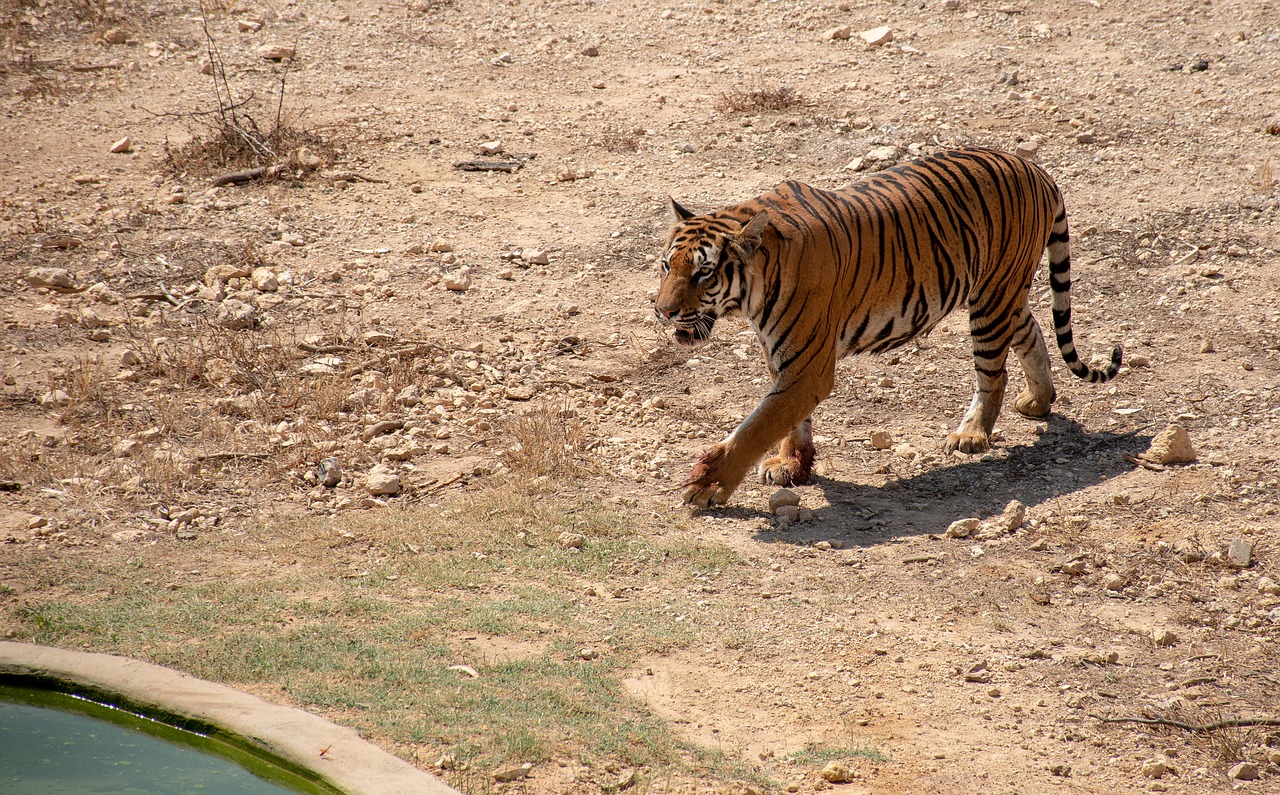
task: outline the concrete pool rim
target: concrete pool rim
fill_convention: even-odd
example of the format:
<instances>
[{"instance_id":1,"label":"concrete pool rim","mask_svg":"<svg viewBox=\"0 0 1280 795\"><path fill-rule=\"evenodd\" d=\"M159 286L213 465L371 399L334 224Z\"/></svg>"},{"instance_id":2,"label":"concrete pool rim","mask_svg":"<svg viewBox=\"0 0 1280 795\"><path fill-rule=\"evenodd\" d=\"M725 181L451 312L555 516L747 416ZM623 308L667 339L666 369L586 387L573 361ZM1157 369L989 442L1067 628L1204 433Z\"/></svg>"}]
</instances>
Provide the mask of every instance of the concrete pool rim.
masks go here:
<instances>
[{"instance_id":1,"label":"concrete pool rim","mask_svg":"<svg viewBox=\"0 0 1280 795\"><path fill-rule=\"evenodd\" d=\"M0 641L0 677L37 682L44 686L119 705L181 728L215 730L224 738L238 738L245 748L347 795L460 795L440 780L360 738L356 732L299 709L276 704L235 689L140 660L99 653L73 651L25 643Z\"/></svg>"}]
</instances>

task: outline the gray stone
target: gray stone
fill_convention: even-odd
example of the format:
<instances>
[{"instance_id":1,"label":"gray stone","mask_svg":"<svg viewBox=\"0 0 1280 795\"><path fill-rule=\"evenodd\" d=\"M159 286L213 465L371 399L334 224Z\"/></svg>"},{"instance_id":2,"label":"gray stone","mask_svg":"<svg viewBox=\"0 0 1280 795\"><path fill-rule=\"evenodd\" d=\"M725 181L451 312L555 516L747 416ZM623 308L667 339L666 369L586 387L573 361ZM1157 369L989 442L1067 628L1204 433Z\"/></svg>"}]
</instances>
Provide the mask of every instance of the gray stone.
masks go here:
<instances>
[{"instance_id":1,"label":"gray stone","mask_svg":"<svg viewBox=\"0 0 1280 795\"><path fill-rule=\"evenodd\" d=\"M331 489L336 487L341 480L342 475L340 463L336 458L328 457L321 461L317 469L317 477L319 482L325 487Z\"/></svg>"},{"instance_id":2,"label":"gray stone","mask_svg":"<svg viewBox=\"0 0 1280 795\"><path fill-rule=\"evenodd\" d=\"M1227 561L1229 565L1235 568L1242 569L1250 567L1252 562L1253 543L1245 538L1234 538L1228 549L1227 556Z\"/></svg>"}]
</instances>

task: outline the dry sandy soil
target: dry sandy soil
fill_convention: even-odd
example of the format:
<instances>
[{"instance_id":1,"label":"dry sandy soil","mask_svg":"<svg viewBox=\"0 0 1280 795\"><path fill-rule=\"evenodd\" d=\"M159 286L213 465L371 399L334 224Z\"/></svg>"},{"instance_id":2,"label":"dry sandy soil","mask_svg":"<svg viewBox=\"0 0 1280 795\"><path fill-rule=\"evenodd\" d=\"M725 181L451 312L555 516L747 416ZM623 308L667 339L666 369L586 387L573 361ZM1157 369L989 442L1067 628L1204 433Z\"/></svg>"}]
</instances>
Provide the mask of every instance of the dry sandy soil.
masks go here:
<instances>
[{"instance_id":1,"label":"dry sandy soil","mask_svg":"<svg viewBox=\"0 0 1280 795\"><path fill-rule=\"evenodd\" d=\"M284 106L293 127L310 131L318 170L213 189L219 169L183 149L210 121L181 114L217 108L199 7L192 3L70 3L4 2L7 56L0 74L0 267L4 392L0 475L18 489L0 495L0 548L120 556L141 543L217 545L219 528L282 510L323 515L465 490L501 466L494 428L540 402L576 411L597 464L580 489L633 514L646 533L690 533L736 549L751 566L706 589L706 600L733 607L769 639L768 654L718 646L642 661L628 688L695 740L722 748L807 792L829 785L778 761L790 750L831 739L877 749L890 761L853 758L847 792L1277 792L1280 769L1267 761L1268 730L1235 731L1236 747L1183 731L1097 721L1100 716L1280 717L1280 490L1280 193L1280 7L1271 2L963 1L888 2L308 0L224 2L207 18L229 85L270 128L284 65L260 57L262 45L291 45ZM1123 343L1132 366L1102 388L1077 382L1058 364L1059 401L1047 422L1029 422L1006 408L997 449L979 458L942 455L942 441L968 402L972 380L962 317L898 352L844 362L834 395L816 413L820 476L799 491L812 520L780 528L767 512L768 488L744 486L730 507L689 518L671 490L704 446L733 429L767 387L746 325L723 323L706 349L682 352L650 318L668 194L699 210L744 199L788 177L836 187L881 164L962 143L1026 149L1062 184L1074 227L1076 340L1088 357ZM1199 455L1193 464L1146 468L1130 462L1172 421L1187 429ZM981 540L943 535L954 519L997 516L1015 498L1029 507L1022 527ZM263 353L216 324L237 299L278 345ZM364 475L382 459L402 479L402 496L369 498ZM454 167L493 142L519 170L471 173ZM19 605L38 580L0 554L7 605ZM211 268L268 267L280 285L205 278ZM40 288L27 277L36 268L67 268L74 293ZM341 460L346 479L332 492L315 485L315 466L329 455ZM1233 782L1226 774L1239 757L1255 762L1260 780ZM1233 567L1226 550L1238 538L1253 545L1248 567ZM894 40L872 47L858 34L884 24ZM835 587L848 593L839 611L815 604ZM290 414L299 398L330 409L314 417ZM1032 303L1047 323L1047 286L1041 276ZM565 785L535 776L522 786L547 793ZM892 436L888 450L865 443L875 430ZM1142 766L1158 757L1170 771L1155 779ZM688 792L723 786L694 779Z\"/></svg>"}]
</instances>

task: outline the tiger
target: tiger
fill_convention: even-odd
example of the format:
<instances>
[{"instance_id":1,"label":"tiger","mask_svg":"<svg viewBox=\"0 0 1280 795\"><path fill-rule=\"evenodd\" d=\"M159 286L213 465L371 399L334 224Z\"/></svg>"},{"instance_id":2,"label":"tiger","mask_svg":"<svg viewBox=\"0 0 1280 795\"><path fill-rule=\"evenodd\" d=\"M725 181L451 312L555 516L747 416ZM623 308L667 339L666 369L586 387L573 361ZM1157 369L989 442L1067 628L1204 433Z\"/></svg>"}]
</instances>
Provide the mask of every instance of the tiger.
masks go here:
<instances>
[{"instance_id":1,"label":"tiger","mask_svg":"<svg viewBox=\"0 0 1280 795\"><path fill-rule=\"evenodd\" d=\"M692 349L706 344L719 317L745 316L758 337L774 385L754 409L724 440L705 450L680 486L684 502L698 509L726 503L756 462L761 483L787 486L807 483L815 460L812 412L834 390L836 361L856 353L889 351L929 332L954 308L967 303L976 381L973 399L955 431L946 437L944 451L977 454L988 450L1007 384L1006 359L1012 347L1025 373L1026 387L1013 402L1017 411L1030 419L1046 416L1056 399L1046 344L1028 301L1032 280L1047 248L1054 329L1059 352L1073 375L1096 384L1116 377L1124 354L1115 346L1108 365L1098 370L1081 361L1074 343L1071 316L1071 272L1068 223L1062 193L1045 169L1019 156L987 148L959 148L930 155L879 171L834 191L788 179L753 199L699 215L667 196L673 224L660 260L661 278L653 309L677 346ZM778 454L764 459L777 442Z\"/></svg>"}]
</instances>

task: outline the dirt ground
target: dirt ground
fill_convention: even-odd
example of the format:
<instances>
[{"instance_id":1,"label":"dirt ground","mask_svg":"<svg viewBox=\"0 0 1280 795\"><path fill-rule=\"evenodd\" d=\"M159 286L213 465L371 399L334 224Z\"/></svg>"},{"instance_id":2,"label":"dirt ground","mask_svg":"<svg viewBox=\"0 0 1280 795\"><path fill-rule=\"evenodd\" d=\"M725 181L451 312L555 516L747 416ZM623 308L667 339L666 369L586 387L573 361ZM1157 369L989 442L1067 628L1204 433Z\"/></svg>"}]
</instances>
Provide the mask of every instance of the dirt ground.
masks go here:
<instances>
[{"instance_id":1,"label":"dirt ground","mask_svg":"<svg viewBox=\"0 0 1280 795\"><path fill-rule=\"evenodd\" d=\"M738 551L752 566L706 589L768 638L768 654L721 645L642 661L626 686L694 740L738 756L803 792L829 785L780 761L789 751L830 740L877 749L888 761L855 757L841 793L1280 792L1280 736L1264 728L1202 734L1095 717L1280 718L1280 464L1280 7L1270 2L808 2L224 0L209 10L207 39L196 3L8 1L0 85L0 300L3 385L0 529L4 598L11 608L39 586L37 573L5 564L5 547L124 556L133 544L215 540L219 527L281 510L326 515L465 490L502 466L495 428L537 404L567 407L586 430L595 466L580 488L630 512L653 534L676 526ZM1072 222L1076 340L1086 359L1122 343L1129 363L1107 386L1080 384L1057 362L1059 401L1047 422L1028 422L1006 407L997 448L980 458L941 454L973 388L965 320L958 315L915 345L842 363L835 393L815 414L820 476L798 491L812 519L780 527L768 512L769 489L746 484L727 508L688 518L671 490L705 446L732 430L768 387L752 336L742 322L721 323L707 348L682 352L651 319L668 194L696 210L739 201L790 177L833 188L877 167L961 143L1023 149L1059 180ZM307 150L276 178L212 188L221 170L186 146L210 130L217 76L270 128L283 79L285 117ZM1131 461L1173 422L1188 430L1198 458L1188 465L1142 466ZM1022 526L981 539L945 536L953 520L997 517L1012 499L1028 506ZM400 496L370 496L364 478L379 461L401 479ZM338 489L317 485L316 465L332 455L344 469ZM1033 289L1037 317L1049 322L1044 274ZM817 606L836 584L848 594L841 610ZM507 171L462 171L463 161L507 162ZM1258 780L1228 779L1238 760L1253 762ZM533 777L528 791L559 792L555 777ZM292 61L263 58L272 44L296 49ZM860 34L885 25L890 42L871 45ZM327 411L299 416L299 400Z\"/></svg>"}]
</instances>

